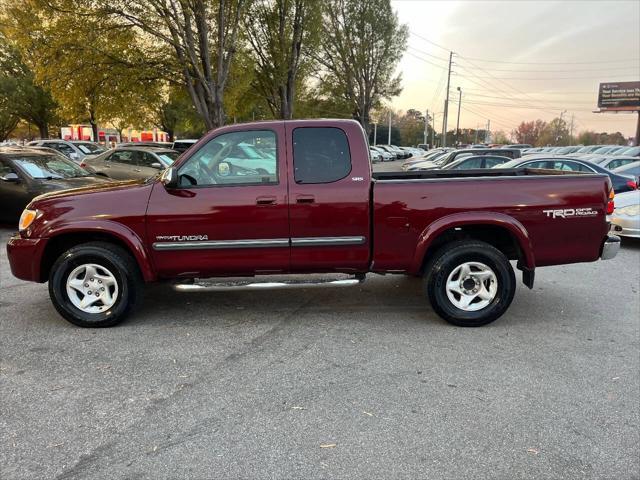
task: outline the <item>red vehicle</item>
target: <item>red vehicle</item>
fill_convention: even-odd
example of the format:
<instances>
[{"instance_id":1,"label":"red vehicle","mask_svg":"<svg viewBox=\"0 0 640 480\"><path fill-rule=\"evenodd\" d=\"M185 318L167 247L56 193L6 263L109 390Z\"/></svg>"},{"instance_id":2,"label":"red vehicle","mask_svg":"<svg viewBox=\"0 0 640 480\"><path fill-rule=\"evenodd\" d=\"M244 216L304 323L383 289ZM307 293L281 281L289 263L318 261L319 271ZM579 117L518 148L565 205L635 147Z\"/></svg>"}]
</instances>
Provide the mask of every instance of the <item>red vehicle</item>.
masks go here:
<instances>
[{"instance_id":1,"label":"red vehicle","mask_svg":"<svg viewBox=\"0 0 640 480\"><path fill-rule=\"evenodd\" d=\"M526 286L533 287L535 267L611 258L617 253L620 238L608 235L607 214L613 212L613 194L610 180L605 175L522 169L456 170L372 174L366 137L358 123L348 120L266 121L225 127L210 132L162 174L145 181L122 182L45 194L33 200L22 215L19 233L6 246L13 274L20 279L49 283L50 297L61 316L82 327L108 327L121 321L134 308L144 283L170 279L184 282L183 288L217 289L238 286L255 289L261 284L236 282L226 285L189 280L218 277L241 277L309 273L347 273L354 278L337 284L359 283L367 273L404 274L424 277L427 297L437 313L452 324L475 327L493 321L506 311L515 293L515 276L510 260L516 260ZM272 283L267 286L289 286L287 282Z\"/></svg>"}]
</instances>

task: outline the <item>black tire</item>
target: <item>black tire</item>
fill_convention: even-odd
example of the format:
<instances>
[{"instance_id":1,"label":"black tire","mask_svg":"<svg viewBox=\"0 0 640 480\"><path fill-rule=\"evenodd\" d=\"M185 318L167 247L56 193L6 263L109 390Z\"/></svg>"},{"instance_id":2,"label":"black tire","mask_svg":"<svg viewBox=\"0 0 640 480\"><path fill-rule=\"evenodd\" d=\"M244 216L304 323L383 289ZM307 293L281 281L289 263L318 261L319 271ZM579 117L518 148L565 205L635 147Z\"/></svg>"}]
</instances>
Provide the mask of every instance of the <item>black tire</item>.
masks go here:
<instances>
[{"instance_id":1,"label":"black tire","mask_svg":"<svg viewBox=\"0 0 640 480\"><path fill-rule=\"evenodd\" d=\"M73 324L81 327L98 328L111 327L123 321L130 312L137 306L142 295L143 281L136 262L127 251L115 245L105 242L90 242L73 247L61 255L52 266L49 277L49 293L54 306L60 315ZM89 263L98 265L107 269L115 277L118 288L118 294L114 303L107 310L97 313L87 313L75 306L66 291L67 278L76 267Z\"/></svg>"},{"instance_id":2,"label":"black tire","mask_svg":"<svg viewBox=\"0 0 640 480\"><path fill-rule=\"evenodd\" d=\"M506 256L492 245L481 241L471 240L455 241L438 250L429 262L425 270L424 281L426 293L435 312L441 317L453 325L465 327L479 327L492 322L498 318L507 310L513 299L516 287L515 274ZM495 296L487 306L477 311L467 311L459 308L449 299L446 289L446 284L450 274L459 266L467 262L478 262L484 264L492 270L497 280L497 290Z\"/></svg>"}]
</instances>

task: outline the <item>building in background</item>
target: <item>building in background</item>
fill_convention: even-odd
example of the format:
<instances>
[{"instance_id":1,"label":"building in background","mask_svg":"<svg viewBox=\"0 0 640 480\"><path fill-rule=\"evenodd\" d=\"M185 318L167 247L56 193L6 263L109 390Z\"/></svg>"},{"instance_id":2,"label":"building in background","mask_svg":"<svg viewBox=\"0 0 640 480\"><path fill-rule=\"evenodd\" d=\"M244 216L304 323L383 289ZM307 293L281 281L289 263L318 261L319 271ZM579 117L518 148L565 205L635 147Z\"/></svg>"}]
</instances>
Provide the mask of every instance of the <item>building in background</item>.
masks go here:
<instances>
[{"instance_id":1,"label":"building in background","mask_svg":"<svg viewBox=\"0 0 640 480\"><path fill-rule=\"evenodd\" d=\"M97 142L102 143L141 142L169 142L169 134L156 128L146 130L126 129L122 131L122 136L115 128L99 128ZM61 127L61 138L65 140L73 140L94 141L91 125L73 124L66 127Z\"/></svg>"}]
</instances>

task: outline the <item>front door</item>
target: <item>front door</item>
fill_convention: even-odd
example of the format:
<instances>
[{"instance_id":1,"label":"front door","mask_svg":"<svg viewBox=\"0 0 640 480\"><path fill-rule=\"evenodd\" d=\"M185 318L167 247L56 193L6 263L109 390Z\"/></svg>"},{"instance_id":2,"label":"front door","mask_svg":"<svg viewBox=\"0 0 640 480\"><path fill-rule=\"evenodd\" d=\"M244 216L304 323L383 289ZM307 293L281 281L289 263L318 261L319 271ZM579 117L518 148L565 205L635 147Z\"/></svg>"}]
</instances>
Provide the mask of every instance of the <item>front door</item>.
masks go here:
<instances>
[{"instance_id":1,"label":"front door","mask_svg":"<svg viewBox=\"0 0 640 480\"><path fill-rule=\"evenodd\" d=\"M244 130L236 126L221 129L177 166L179 188L167 188L159 183L154 186L149 203L147 217L148 238L159 277L187 276L247 275L286 272L289 268L289 236L286 156L283 122L274 122L253 130ZM264 154L254 166L249 159L237 160L234 154L238 146L248 145Z\"/></svg>"},{"instance_id":2,"label":"front door","mask_svg":"<svg viewBox=\"0 0 640 480\"><path fill-rule=\"evenodd\" d=\"M368 270L370 251L370 217L369 206L370 202L371 176L369 157L363 132L359 125L346 121L340 128L318 121L314 126L296 127L295 121L287 124L287 139L290 156L290 188L291 269L296 272L364 272ZM349 144L348 138L364 140Z\"/></svg>"}]
</instances>

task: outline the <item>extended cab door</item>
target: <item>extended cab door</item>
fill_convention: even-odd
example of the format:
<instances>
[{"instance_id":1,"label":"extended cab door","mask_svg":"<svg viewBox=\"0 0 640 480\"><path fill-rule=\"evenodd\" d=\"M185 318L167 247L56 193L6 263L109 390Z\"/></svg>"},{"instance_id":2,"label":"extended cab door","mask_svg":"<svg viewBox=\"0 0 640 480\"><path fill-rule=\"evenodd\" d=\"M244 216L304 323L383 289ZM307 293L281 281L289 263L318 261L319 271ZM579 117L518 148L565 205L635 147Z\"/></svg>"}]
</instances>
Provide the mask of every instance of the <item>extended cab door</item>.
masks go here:
<instances>
[{"instance_id":1,"label":"extended cab door","mask_svg":"<svg viewBox=\"0 0 640 480\"><path fill-rule=\"evenodd\" d=\"M149 202L147 214L147 226L148 238L156 268L160 277L177 277L247 275L286 272L289 268L289 234L286 155L283 122L270 122L251 129L245 126L232 126L214 131L206 140L188 152L176 167L179 180L178 188L167 188L159 182L154 186ZM235 148L243 143L265 152L270 152L267 173L257 170L265 167L262 157L259 167L253 168L250 159L239 162L234 155Z\"/></svg>"},{"instance_id":2,"label":"extended cab door","mask_svg":"<svg viewBox=\"0 0 640 480\"><path fill-rule=\"evenodd\" d=\"M353 121L326 121L308 122L303 123L287 122L287 150L290 157L289 203L291 246L291 270L297 272L366 272L369 266L370 244L370 209L371 170L367 143L361 126Z\"/></svg>"}]
</instances>

